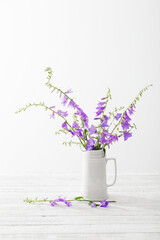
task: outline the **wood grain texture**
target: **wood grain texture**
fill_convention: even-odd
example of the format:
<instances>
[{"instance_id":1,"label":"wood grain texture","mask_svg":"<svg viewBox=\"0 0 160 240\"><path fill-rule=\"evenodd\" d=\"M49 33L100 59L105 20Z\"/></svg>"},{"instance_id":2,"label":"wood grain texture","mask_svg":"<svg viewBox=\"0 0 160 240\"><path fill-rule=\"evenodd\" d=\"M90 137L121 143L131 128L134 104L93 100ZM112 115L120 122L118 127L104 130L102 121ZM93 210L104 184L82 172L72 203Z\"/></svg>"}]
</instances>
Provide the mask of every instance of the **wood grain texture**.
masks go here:
<instances>
[{"instance_id":1,"label":"wood grain texture","mask_svg":"<svg viewBox=\"0 0 160 240\"><path fill-rule=\"evenodd\" d=\"M68 199L79 195L80 183L80 176L76 175L48 173L50 174L45 174L30 176L0 176L0 239L58 239L56 240L65 239L71 240L74 239L87 239L99 240L110 239L118 240L125 239L160 240L160 175L133 175L119 176L116 185L113 187L109 188L109 200L116 200L116 203L110 203L107 209L97 208L93 209L88 206L86 202L74 202L72 207L68 208L62 205L55 207L50 207L48 203L42 204L28 204L22 201L25 197L34 198L36 197L53 199L60 195L66 196Z\"/></svg>"}]
</instances>

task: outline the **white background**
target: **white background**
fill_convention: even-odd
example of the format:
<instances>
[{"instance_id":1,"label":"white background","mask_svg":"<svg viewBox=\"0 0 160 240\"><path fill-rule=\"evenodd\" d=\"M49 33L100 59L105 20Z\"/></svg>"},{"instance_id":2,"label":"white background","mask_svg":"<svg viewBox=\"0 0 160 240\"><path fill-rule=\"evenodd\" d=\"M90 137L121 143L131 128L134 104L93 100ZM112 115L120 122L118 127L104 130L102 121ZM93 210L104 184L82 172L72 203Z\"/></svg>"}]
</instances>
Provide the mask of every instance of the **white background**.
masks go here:
<instances>
[{"instance_id":1,"label":"white background","mask_svg":"<svg viewBox=\"0 0 160 240\"><path fill-rule=\"evenodd\" d=\"M91 118L94 116L96 105L100 98L105 96L108 86L111 90L112 98L109 109L115 106L128 106L140 90L147 85L152 83L153 87L148 90L137 105L136 113L134 119L138 129L134 132L133 137L126 142L122 140L114 145L106 154L117 158L119 173L148 174L160 172L160 145L159 141L160 133L160 35L160 0L125 0L115 1L99 0L95 1L91 0L48 0L16 1L0 0L0 174L21 174L37 172L56 172L81 173L81 152L78 147L66 148L62 145L63 140L67 139L63 136L57 136L53 133L60 128L62 122L58 119L53 120L49 118L49 113L39 108L29 110L18 115L14 114L16 110L28 103L43 101L49 105L56 105L60 102L58 96L45 87L45 78L44 69L49 66L54 69L54 84L65 90L71 87L78 102Z\"/></svg>"}]
</instances>

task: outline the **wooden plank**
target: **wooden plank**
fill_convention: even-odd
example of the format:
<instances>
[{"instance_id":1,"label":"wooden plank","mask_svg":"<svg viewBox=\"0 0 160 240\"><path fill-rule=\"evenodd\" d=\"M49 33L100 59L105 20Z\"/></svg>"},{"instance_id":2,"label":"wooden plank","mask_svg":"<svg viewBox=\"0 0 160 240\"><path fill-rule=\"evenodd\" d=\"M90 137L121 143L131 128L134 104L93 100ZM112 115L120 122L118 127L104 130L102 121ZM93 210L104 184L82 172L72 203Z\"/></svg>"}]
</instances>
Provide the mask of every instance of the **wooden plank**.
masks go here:
<instances>
[{"instance_id":1,"label":"wooden plank","mask_svg":"<svg viewBox=\"0 0 160 240\"><path fill-rule=\"evenodd\" d=\"M62 206L58 206L54 208L46 204L27 204L22 201L27 197L33 198L37 196L41 198L49 197L54 199L61 194L70 198L79 195L80 185L80 176L66 174L42 175L37 176L5 177L0 177L0 239L54 239L84 239L130 239L160 239L160 175L156 176L120 176L116 186L109 188L110 200L117 200L117 202L111 204L105 209L100 208L92 209L85 203L74 202L73 207L69 208Z\"/></svg>"},{"instance_id":2,"label":"wooden plank","mask_svg":"<svg viewBox=\"0 0 160 240\"><path fill-rule=\"evenodd\" d=\"M160 234L158 233L129 233L111 234L84 234L86 233L80 234L56 234L46 234L40 233L42 234L37 234L31 235L27 234L19 235L1 235L1 239L6 240L4 239L11 240L9 239L24 240L67 240L98 240L136 240L134 239L141 240L159 240L160 238Z\"/></svg>"},{"instance_id":3,"label":"wooden plank","mask_svg":"<svg viewBox=\"0 0 160 240\"><path fill-rule=\"evenodd\" d=\"M38 216L20 216L22 217L10 216L9 215L6 217L1 217L0 220L0 226L30 226L28 225L35 226L40 226L44 225L44 226L48 225L61 224L74 225L95 224L93 225L109 224L113 224L117 225L118 224L147 224L145 225L152 224L160 224L160 216L127 216L127 219L126 216L96 216L95 214L94 218L90 216L79 216L75 215L71 216Z\"/></svg>"},{"instance_id":4,"label":"wooden plank","mask_svg":"<svg viewBox=\"0 0 160 240\"><path fill-rule=\"evenodd\" d=\"M47 234L57 234L64 233L71 234L75 233L80 234L86 233L88 234L109 233L156 233L160 233L160 224L152 224L154 225L148 224L116 224L118 225L112 224L104 224L99 225L95 224L95 225L91 224L85 225L87 224L81 225L66 225L68 224L60 225L54 225L48 226L0 226L0 235L7 234L11 234L15 235L22 234L36 234L40 233Z\"/></svg>"}]
</instances>

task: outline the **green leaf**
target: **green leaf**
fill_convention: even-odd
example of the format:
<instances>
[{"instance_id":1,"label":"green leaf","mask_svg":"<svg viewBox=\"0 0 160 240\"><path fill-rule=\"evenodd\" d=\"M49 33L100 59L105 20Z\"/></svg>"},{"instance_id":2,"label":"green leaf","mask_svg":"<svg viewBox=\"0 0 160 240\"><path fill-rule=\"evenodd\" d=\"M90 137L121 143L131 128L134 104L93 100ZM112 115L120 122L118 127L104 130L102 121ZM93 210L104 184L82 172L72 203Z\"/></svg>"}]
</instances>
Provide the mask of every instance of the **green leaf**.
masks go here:
<instances>
[{"instance_id":1,"label":"green leaf","mask_svg":"<svg viewBox=\"0 0 160 240\"><path fill-rule=\"evenodd\" d=\"M107 149L103 148L104 156L106 156L106 150Z\"/></svg>"},{"instance_id":2,"label":"green leaf","mask_svg":"<svg viewBox=\"0 0 160 240\"><path fill-rule=\"evenodd\" d=\"M81 196L77 196L79 197L75 197L74 200L80 200L85 199Z\"/></svg>"},{"instance_id":3,"label":"green leaf","mask_svg":"<svg viewBox=\"0 0 160 240\"><path fill-rule=\"evenodd\" d=\"M88 203L89 207L93 202L94 201L89 201Z\"/></svg>"}]
</instances>

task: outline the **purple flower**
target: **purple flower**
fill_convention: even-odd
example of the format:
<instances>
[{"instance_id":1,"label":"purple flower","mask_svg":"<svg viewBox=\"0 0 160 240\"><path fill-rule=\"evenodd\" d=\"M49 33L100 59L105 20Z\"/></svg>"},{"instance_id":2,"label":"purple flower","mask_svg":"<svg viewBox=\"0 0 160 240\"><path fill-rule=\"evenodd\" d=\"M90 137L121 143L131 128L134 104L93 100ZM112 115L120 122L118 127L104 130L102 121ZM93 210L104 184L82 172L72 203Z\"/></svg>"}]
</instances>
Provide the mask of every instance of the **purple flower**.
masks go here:
<instances>
[{"instance_id":1,"label":"purple flower","mask_svg":"<svg viewBox=\"0 0 160 240\"><path fill-rule=\"evenodd\" d=\"M99 120L101 118L96 118L98 117L94 118L94 120Z\"/></svg>"},{"instance_id":2,"label":"purple flower","mask_svg":"<svg viewBox=\"0 0 160 240\"><path fill-rule=\"evenodd\" d=\"M72 89L68 89L65 93L67 94L72 93L73 93Z\"/></svg>"},{"instance_id":3,"label":"purple flower","mask_svg":"<svg viewBox=\"0 0 160 240\"><path fill-rule=\"evenodd\" d=\"M98 106L102 107L101 106L105 105L105 102L100 102L99 101Z\"/></svg>"},{"instance_id":4,"label":"purple flower","mask_svg":"<svg viewBox=\"0 0 160 240\"><path fill-rule=\"evenodd\" d=\"M50 108L55 108L55 106L51 106Z\"/></svg>"},{"instance_id":5,"label":"purple flower","mask_svg":"<svg viewBox=\"0 0 160 240\"><path fill-rule=\"evenodd\" d=\"M136 106L132 105L128 111L129 111L129 115L132 115L135 111L133 108Z\"/></svg>"},{"instance_id":6,"label":"purple flower","mask_svg":"<svg viewBox=\"0 0 160 240\"><path fill-rule=\"evenodd\" d=\"M104 119L104 120L108 121L109 119L105 114Z\"/></svg>"},{"instance_id":7,"label":"purple flower","mask_svg":"<svg viewBox=\"0 0 160 240\"><path fill-rule=\"evenodd\" d=\"M78 125L74 120L72 127L73 128L78 128L79 126Z\"/></svg>"},{"instance_id":8,"label":"purple flower","mask_svg":"<svg viewBox=\"0 0 160 240\"><path fill-rule=\"evenodd\" d=\"M110 135L109 138L108 142L109 140L109 144L111 144L116 141L118 141L118 136L116 135Z\"/></svg>"},{"instance_id":9,"label":"purple flower","mask_svg":"<svg viewBox=\"0 0 160 240\"><path fill-rule=\"evenodd\" d=\"M107 120L103 120L102 125L101 123L101 127L109 127L107 122L109 122Z\"/></svg>"},{"instance_id":10,"label":"purple flower","mask_svg":"<svg viewBox=\"0 0 160 240\"><path fill-rule=\"evenodd\" d=\"M95 208L96 207L96 203L94 202L92 202L90 206L93 208Z\"/></svg>"},{"instance_id":11,"label":"purple flower","mask_svg":"<svg viewBox=\"0 0 160 240\"><path fill-rule=\"evenodd\" d=\"M103 97L102 99L101 97L101 100L105 100L106 98L107 97Z\"/></svg>"},{"instance_id":12,"label":"purple flower","mask_svg":"<svg viewBox=\"0 0 160 240\"><path fill-rule=\"evenodd\" d=\"M132 133L128 132L124 132L124 140L125 142L128 138L132 137Z\"/></svg>"},{"instance_id":13,"label":"purple flower","mask_svg":"<svg viewBox=\"0 0 160 240\"><path fill-rule=\"evenodd\" d=\"M83 133L83 130L78 128L77 130L76 128L76 131L79 137L82 138L83 136L82 131Z\"/></svg>"},{"instance_id":14,"label":"purple flower","mask_svg":"<svg viewBox=\"0 0 160 240\"><path fill-rule=\"evenodd\" d=\"M50 204L53 208L56 204L55 201L50 201Z\"/></svg>"},{"instance_id":15,"label":"purple flower","mask_svg":"<svg viewBox=\"0 0 160 240\"><path fill-rule=\"evenodd\" d=\"M104 116L104 120L102 122L101 127L110 127L108 126L108 122L109 118L106 116Z\"/></svg>"},{"instance_id":16,"label":"purple flower","mask_svg":"<svg viewBox=\"0 0 160 240\"><path fill-rule=\"evenodd\" d=\"M130 122L131 120L131 119L128 115L126 111L123 117L124 118L126 122Z\"/></svg>"},{"instance_id":17,"label":"purple flower","mask_svg":"<svg viewBox=\"0 0 160 240\"><path fill-rule=\"evenodd\" d=\"M62 93L62 92L59 92L59 96L61 99Z\"/></svg>"},{"instance_id":18,"label":"purple flower","mask_svg":"<svg viewBox=\"0 0 160 240\"><path fill-rule=\"evenodd\" d=\"M88 117L80 107L76 106L77 110L78 110L75 114L80 116L84 124L84 127L88 128L88 121L89 123Z\"/></svg>"},{"instance_id":19,"label":"purple flower","mask_svg":"<svg viewBox=\"0 0 160 240\"><path fill-rule=\"evenodd\" d=\"M65 122L63 123L62 124L62 128L66 128L67 130L67 123Z\"/></svg>"},{"instance_id":20,"label":"purple flower","mask_svg":"<svg viewBox=\"0 0 160 240\"><path fill-rule=\"evenodd\" d=\"M97 132L96 127L95 129L94 125L91 125L90 129L89 127L89 134L91 135Z\"/></svg>"},{"instance_id":21,"label":"purple flower","mask_svg":"<svg viewBox=\"0 0 160 240\"><path fill-rule=\"evenodd\" d=\"M69 201L65 200L64 203L65 203L67 207L71 207L72 205L73 204Z\"/></svg>"},{"instance_id":22,"label":"purple flower","mask_svg":"<svg viewBox=\"0 0 160 240\"><path fill-rule=\"evenodd\" d=\"M80 114L82 120L88 122L88 116L84 113L82 109L79 110Z\"/></svg>"},{"instance_id":23,"label":"purple flower","mask_svg":"<svg viewBox=\"0 0 160 240\"><path fill-rule=\"evenodd\" d=\"M70 100L68 106L69 107L73 107L75 109L78 105L74 102L72 101L74 100Z\"/></svg>"},{"instance_id":24,"label":"purple flower","mask_svg":"<svg viewBox=\"0 0 160 240\"><path fill-rule=\"evenodd\" d=\"M108 141L103 135L100 139L100 141L102 144L103 145L108 143Z\"/></svg>"},{"instance_id":25,"label":"purple flower","mask_svg":"<svg viewBox=\"0 0 160 240\"><path fill-rule=\"evenodd\" d=\"M88 128L88 125L89 121L87 117L84 121L83 119L84 125L85 126L83 127Z\"/></svg>"},{"instance_id":26,"label":"purple flower","mask_svg":"<svg viewBox=\"0 0 160 240\"><path fill-rule=\"evenodd\" d=\"M121 113L117 113L115 117L115 118L117 121L121 118L122 114Z\"/></svg>"},{"instance_id":27,"label":"purple flower","mask_svg":"<svg viewBox=\"0 0 160 240\"><path fill-rule=\"evenodd\" d=\"M60 197L54 200L56 202L62 202L67 201L63 198Z\"/></svg>"},{"instance_id":28,"label":"purple flower","mask_svg":"<svg viewBox=\"0 0 160 240\"><path fill-rule=\"evenodd\" d=\"M121 127L122 125L123 130L128 130L130 126L131 125L127 122L122 121Z\"/></svg>"},{"instance_id":29,"label":"purple flower","mask_svg":"<svg viewBox=\"0 0 160 240\"><path fill-rule=\"evenodd\" d=\"M69 116L68 115L67 111L64 112L60 110L58 110L57 113L62 116L65 117Z\"/></svg>"},{"instance_id":30,"label":"purple flower","mask_svg":"<svg viewBox=\"0 0 160 240\"><path fill-rule=\"evenodd\" d=\"M55 113L53 111L51 115L50 113L50 118L55 119Z\"/></svg>"},{"instance_id":31,"label":"purple flower","mask_svg":"<svg viewBox=\"0 0 160 240\"><path fill-rule=\"evenodd\" d=\"M108 138L109 134L107 130L104 130L101 136L100 141L103 145L108 143L108 139L106 139L107 136Z\"/></svg>"},{"instance_id":32,"label":"purple flower","mask_svg":"<svg viewBox=\"0 0 160 240\"><path fill-rule=\"evenodd\" d=\"M64 106L66 105L68 100L66 96L64 96L62 100L63 107Z\"/></svg>"},{"instance_id":33,"label":"purple flower","mask_svg":"<svg viewBox=\"0 0 160 240\"><path fill-rule=\"evenodd\" d=\"M66 200L65 198L60 197L54 200L55 205L57 201L58 202L64 202L66 205L67 206L69 207L73 205L72 204L71 202Z\"/></svg>"},{"instance_id":34,"label":"purple flower","mask_svg":"<svg viewBox=\"0 0 160 240\"><path fill-rule=\"evenodd\" d=\"M105 200L104 200L99 203L101 203L100 207L107 207L109 203Z\"/></svg>"},{"instance_id":35,"label":"purple flower","mask_svg":"<svg viewBox=\"0 0 160 240\"><path fill-rule=\"evenodd\" d=\"M91 138L88 140L87 141L86 150L89 151L89 150L93 150L95 144L95 140Z\"/></svg>"},{"instance_id":36,"label":"purple flower","mask_svg":"<svg viewBox=\"0 0 160 240\"><path fill-rule=\"evenodd\" d=\"M81 116L81 118L83 122L85 128L88 128L88 125L89 121L87 115L84 113L82 113Z\"/></svg>"},{"instance_id":37,"label":"purple flower","mask_svg":"<svg viewBox=\"0 0 160 240\"><path fill-rule=\"evenodd\" d=\"M97 113L96 111L96 116L99 116L103 111L105 107L100 106L95 109L98 109Z\"/></svg>"},{"instance_id":38,"label":"purple flower","mask_svg":"<svg viewBox=\"0 0 160 240\"><path fill-rule=\"evenodd\" d=\"M73 138L76 134L76 132L75 131L68 130L68 133L69 131L72 135Z\"/></svg>"}]
</instances>

